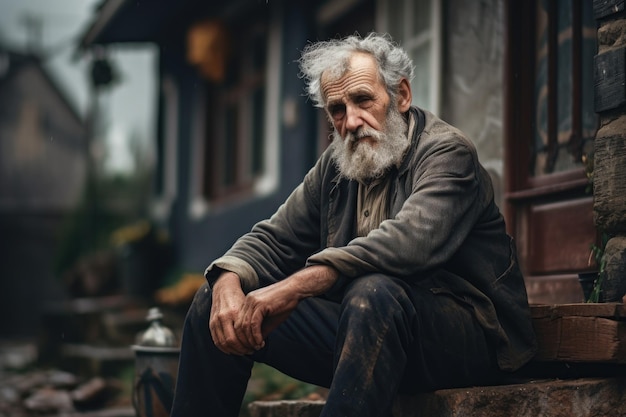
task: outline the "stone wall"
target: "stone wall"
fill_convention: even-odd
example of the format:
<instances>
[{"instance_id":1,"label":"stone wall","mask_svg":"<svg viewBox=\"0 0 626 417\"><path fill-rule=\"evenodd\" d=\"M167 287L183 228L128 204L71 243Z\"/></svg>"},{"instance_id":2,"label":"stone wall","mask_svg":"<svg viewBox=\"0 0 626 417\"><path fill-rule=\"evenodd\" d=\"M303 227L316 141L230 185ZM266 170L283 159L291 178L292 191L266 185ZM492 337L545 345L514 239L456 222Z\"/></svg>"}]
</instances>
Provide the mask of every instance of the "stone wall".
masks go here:
<instances>
[{"instance_id":1,"label":"stone wall","mask_svg":"<svg viewBox=\"0 0 626 417\"><path fill-rule=\"evenodd\" d=\"M626 292L626 82L626 18L623 1L594 0L594 11L598 24L598 53L595 58L595 107L600 117L600 126L595 141L595 152L593 181L594 197L594 218L598 230L605 233L609 239L606 245L603 261L605 265L602 280L600 301L621 301Z\"/></svg>"}]
</instances>

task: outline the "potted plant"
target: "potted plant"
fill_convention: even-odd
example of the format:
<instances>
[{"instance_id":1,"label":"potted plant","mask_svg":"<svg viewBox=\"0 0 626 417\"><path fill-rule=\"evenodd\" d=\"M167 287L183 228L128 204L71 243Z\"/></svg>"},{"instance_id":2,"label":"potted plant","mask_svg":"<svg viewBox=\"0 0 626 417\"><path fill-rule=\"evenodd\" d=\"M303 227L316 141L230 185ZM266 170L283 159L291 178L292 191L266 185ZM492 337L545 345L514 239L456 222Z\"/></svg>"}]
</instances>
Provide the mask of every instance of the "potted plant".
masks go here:
<instances>
[{"instance_id":1,"label":"potted plant","mask_svg":"<svg viewBox=\"0 0 626 417\"><path fill-rule=\"evenodd\" d=\"M604 256L605 248L608 238L605 233L601 233L601 240L599 244L593 243L590 247L590 252L588 264L591 265L594 260L597 267L597 271L584 274L579 274L579 279L583 287L583 291L585 295L585 301L589 303L596 303L601 301L601 293L602 283L606 274L605 270L606 262ZM583 275L587 275L587 277L583 277Z\"/></svg>"}]
</instances>

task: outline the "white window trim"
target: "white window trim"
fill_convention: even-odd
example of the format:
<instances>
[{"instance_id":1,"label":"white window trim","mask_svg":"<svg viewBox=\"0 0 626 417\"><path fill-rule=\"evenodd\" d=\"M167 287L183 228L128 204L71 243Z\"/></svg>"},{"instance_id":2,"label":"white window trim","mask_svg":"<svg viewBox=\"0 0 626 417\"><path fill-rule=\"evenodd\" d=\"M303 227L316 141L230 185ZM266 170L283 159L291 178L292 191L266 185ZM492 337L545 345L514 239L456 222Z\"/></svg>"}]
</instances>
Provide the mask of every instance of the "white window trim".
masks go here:
<instances>
[{"instance_id":1,"label":"white window trim","mask_svg":"<svg viewBox=\"0 0 626 417\"><path fill-rule=\"evenodd\" d=\"M268 54L266 64L266 89L264 118L265 122L264 135L264 167L263 174L255 180L253 187L252 194L242 197L247 200L261 197L272 193L278 188L280 176L280 119L279 108L281 89L282 65L282 19L280 7L273 7L269 22L267 39L268 45ZM202 96L195 105L197 111L194 111L194 124L192 130L192 143L190 147L190 167L191 189L188 215L193 220L200 220L209 215L213 207L211 203L203 194L203 181L205 146L206 135L205 131L206 121L201 115L205 115L205 100Z\"/></svg>"},{"instance_id":2,"label":"white window trim","mask_svg":"<svg viewBox=\"0 0 626 417\"><path fill-rule=\"evenodd\" d=\"M171 212L172 205L177 195L177 187L178 177L177 173L178 161L178 149L179 137L178 133L179 123L179 89L174 79L170 76L164 76L162 82L161 87L163 96L164 110L163 163L162 175L163 177L163 189L160 195L155 198L151 205L152 216L157 220L164 220L168 218Z\"/></svg>"},{"instance_id":3,"label":"white window trim","mask_svg":"<svg viewBox=\"0 0 626 417\"><path fill-rule=\"evenodd\" d=\"M192 116L189 176L190 182L189 218L198 219L204 217L210 208L209 201L203 195L203 187L205 164L206 121L207 117L206 104L206 96L204 93L195 95L193 106L194 110Z\"/></svg>"},{"instance_id":4,"label":"white window trim","mask_svg":"<svg viewBox=\"0 0 626 417\"><path fill-rule=\"evenodd\" d=\"M267 87L265 101L265 131L264 144L265 150L264 171L262 176L256 180L254 188L256 196L266 195L275 191L278 187L280 175L280 162L279 158L280 140L280 120L279 107L281 90L282 68L282 48L283 40L282 15L280 7L274 7L271 15L268 36L268 54L266 66L266 83Z\"/></svg>"},{"instance_id":5,"label":"white window trim","mask_svg":"<svg viewBox=\"0 0 626 417\"><path fill-rule=\"evenodd\" d=\"M442 0L430 0L432 5L430 18L431 28L430 32L424 35L411 38L393 39L397 42L402 44L407 48L411 49L419 45L430 41L432 46L430 60L430 71L431 75L430 86L430 98L428 110L436 114L440 112L441 100L442 60ZM379 32L388 32L389 26L388 0L377 0L376 29ZM403 13L404 19L408 21L414 15L410 9L415 5L415 1L405 0L408 10ZM407 22L402 27L408 27Z\"/></svg>"}]
</instances>

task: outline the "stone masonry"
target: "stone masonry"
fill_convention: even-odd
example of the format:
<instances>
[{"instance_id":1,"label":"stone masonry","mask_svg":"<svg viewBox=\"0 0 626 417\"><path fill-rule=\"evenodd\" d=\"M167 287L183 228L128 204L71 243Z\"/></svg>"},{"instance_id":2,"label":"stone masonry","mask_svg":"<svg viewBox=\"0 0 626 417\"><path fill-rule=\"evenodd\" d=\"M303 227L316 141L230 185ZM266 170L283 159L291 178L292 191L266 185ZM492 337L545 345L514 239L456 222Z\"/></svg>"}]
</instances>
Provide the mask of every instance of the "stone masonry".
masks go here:
<instances>
[{"instance_id":1,"label":"stone masonry","mask_svg":"<svg viewBox=\"0 0 626 417\"><path fill-rule=\"evenodd\" d=\"M594 11L598 24L598 53L595 59L595 106L600 118L600 126L595 141L595 152L593 182L594 196L594 217L597 228L608 236L603 259L605 273L602 281L600 301L621 301L626 292L626 82L626 18L624 10L624 1L594 0Z\"/></svg>"}]
</instances>

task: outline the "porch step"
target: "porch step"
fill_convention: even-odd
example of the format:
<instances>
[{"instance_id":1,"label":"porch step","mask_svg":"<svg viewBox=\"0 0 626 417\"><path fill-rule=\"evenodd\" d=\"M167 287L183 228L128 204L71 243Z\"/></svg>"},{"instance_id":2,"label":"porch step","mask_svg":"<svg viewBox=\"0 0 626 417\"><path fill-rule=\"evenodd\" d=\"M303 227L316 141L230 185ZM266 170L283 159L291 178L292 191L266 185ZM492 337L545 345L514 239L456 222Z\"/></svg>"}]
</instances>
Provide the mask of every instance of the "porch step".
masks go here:
<instances>
[{"instance_id":1,"label":"porch step","mask_svg":"<svg viewBox=\"0 0 626 417\"><path fill-rule=\"evenodd\" d=\"M535 417L539 416L562 417L613 417L626 416L626 377L614 377L612 378L584 378L568 380L532 380L519 384L441 390L409 397L399 397L394 406L394 417L436 416L441 417ZM319 417L324 401L256 401L249 405L250 417Z\"/></svg>"}]
</instances>

